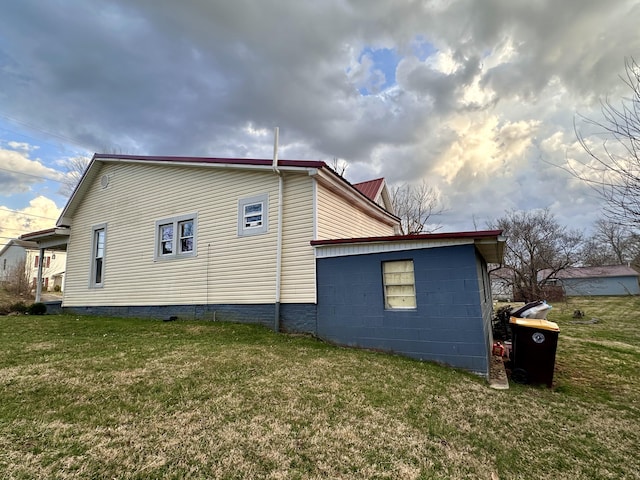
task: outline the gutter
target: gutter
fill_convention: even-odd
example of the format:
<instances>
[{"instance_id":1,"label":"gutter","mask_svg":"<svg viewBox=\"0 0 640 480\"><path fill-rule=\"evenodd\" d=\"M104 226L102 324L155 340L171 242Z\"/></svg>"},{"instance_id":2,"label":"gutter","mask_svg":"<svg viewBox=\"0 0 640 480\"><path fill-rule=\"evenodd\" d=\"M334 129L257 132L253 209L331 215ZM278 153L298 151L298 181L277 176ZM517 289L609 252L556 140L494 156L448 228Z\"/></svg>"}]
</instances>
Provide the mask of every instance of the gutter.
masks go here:
<instances>
[{"instance_id":1,"label":"gutter","mask_svg":"<svg viewBox=\"0 0 640 480\"><path fill-rule=\"evenodd\" d=\"M274 148L272 169L274 173L278 176L278 203L277 226L276 268L275 302L274 332L280 332L280 307L281 285L282 248L283 203L283 176L278 167L278 152L279 128L276 126L274 133Z\"/></svg>"}]
</instances>

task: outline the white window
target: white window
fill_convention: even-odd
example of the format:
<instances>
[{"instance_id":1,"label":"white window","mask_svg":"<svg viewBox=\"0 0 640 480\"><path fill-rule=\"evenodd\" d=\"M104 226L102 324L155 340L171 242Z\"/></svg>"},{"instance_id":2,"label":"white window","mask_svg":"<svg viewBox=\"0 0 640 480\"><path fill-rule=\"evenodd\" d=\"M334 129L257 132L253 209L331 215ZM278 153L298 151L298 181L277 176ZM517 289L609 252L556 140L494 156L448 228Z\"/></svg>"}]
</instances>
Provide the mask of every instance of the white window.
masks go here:
<instances>
[{"instance_id":1,"label":"white window","mask_svg":"<svg viewBox=\"0 0 640 480\"><path fill-rule=\"evenodd\" d=\"M106 234L106 225L104 224L93 227L92 240L92 250L90 286L92 288L102 287L104 282Z\"/></svg>"},{"instance_id":2,"label":"white window","mask_svg":"<svg viewBox=\"0 0 640 480\"><path fill-rule=\"evenodd\" d=\"M383 262L383 274L385 305L385 309L416 309L416 299L414 269L413 260L403 260L401 261L393 261Z\"/></svg>"},{"instance_id":3,"label":"white window","mask_svg":"<svg viewBox=\"0 0 640 480\"><path fill-rule=\"evenodd\" d=\"M196 238L197 214L191 214L160 220L156 222L156 244L154 258L157 259L193 256L196 254Z\"/></svg>"},{"instance_id":4,"label":"white window","mask_svg":"<svg viewBox=\"0 0 640 480\"><path fill-rule=\"evenodd\" d=\"M268 195L264 194L255 197L240 199L238 203L238 236L244 236L266 233L268 230Z\"/></svg>"}]
</instances>

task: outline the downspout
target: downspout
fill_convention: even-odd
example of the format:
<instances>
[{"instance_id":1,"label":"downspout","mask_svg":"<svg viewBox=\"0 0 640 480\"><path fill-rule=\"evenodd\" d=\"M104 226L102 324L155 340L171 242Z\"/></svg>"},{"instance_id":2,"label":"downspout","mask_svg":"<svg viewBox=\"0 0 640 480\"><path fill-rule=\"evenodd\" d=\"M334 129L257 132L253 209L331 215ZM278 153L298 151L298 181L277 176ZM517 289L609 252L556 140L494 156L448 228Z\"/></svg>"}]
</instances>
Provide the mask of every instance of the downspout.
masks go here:
<instances>
[{"instance_id":1,"label":"downspout","mask_svg":"<svg viewBox=\"0 0 640 480\"><path fill-rule=\"evenodd\" d=\"M42 277L44 260L45 250L44 248L39 248L39 256L37 276L36 294L35 301L37 303L41 301L42 283Z\"/></svg>"},{"instance_id":2,"label":"downspout","mask_svg":"<svg viewBox=\"0 0 640 480\"><path fill-rule=\"evenodd\" d=\"M277 226L276 268L275 303L274 332L280 332L280 305L281 283L282 246L283 191L283 176L278 167L278 151L279 129L280 128L276 127L274 133L273 171L278 177L278 203Z\"/></svg>"}]
</instances>

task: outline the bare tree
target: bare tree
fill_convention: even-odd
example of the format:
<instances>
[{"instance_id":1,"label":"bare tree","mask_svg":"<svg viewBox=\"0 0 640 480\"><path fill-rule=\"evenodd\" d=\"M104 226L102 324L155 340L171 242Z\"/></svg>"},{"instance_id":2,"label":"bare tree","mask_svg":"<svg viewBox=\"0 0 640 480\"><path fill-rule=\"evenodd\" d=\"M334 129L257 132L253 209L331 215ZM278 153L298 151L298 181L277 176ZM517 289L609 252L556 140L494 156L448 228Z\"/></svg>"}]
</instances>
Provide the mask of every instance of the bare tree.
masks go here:
<instances>
[{"instance_id":1,"label":"bare tree","mask_svg":"<svg viewBox=\"0 0 640 480\"><path fill-rule=\"evenodd\" d=\"M330 168L337 174L341 177L345 178L346 171L348 167L348 163L344 160L334 156L330 164Z\"/></svg>"},{"instance_id":2,"label":"bare tree","mask_svg":"<svg viewBox=\"0 0 640 480\"><path fill-rule=\"evenodd\" d=\"M595 222L593 235L587 239L583 247L582 262L587 266L600 266L607 265L626 264L632 262L638 254L638 238L629 227L620 224L609 219L601 218Z\"/></svg>"},{"instance_id":3,"label":"bare tree","mask_svg":"<svg viewBox=\"0 0 640 480\"><path fill-rule=\"evenodd\" d=\"M401 219L401 234L410 234L431 233L441 228L441 224L433 224L427 228L429 221L433 216L441 214L443 211L437 191L430 186L423 180L419 185L406 183L393 187L391 193L391 199L395 214Z\"/></svg>"},{"instance_id":4,"label":"bare tree","mask_svg":"<svg viewBox=\"0 0 640 480\"><path fill-rule=\"evenodd\" d=\"M64 163L65 173L65 177L60 188L60 194L67 196L71 195L82 177L91 160L89 157L81 156L66 159Z\"/></svg>"},{"instance_id":5,"label":"bare tree","mask_svg":"<svg viewBox=\"0 0 640 480\"><path fill-rule=\"evenodd\" d=\"M607 213L620 222L640 229L640 67L634 59L625 60L625 75L620 78L631 91L631 96L622 99L619 107L607 99L601 103L602 120L596 120L579 116L586 124L596 129L598 136L604 136L601 148L592 146L590 136L586 136L575 127L577 139L588 155L586 159L581 161L582 165L581 169L569 166L568 171L594 188L605 201Z\"/></svg>"},{"instance_id":6,"label":"bare tree","mask_svg":"<svg viewBox=\"0 0 640 480\"><path fill-rule=\"evenodd\" d=\"M529 301L541 299L551 279L559 272L578 263L582 241L582 234L578 231L568 229L560 225L548 209L533 211L508 211L504 216L489 224L489 228L502 230L507 239L504 258L502 280L513 286L514 296Z\"/></svg>"},{"instance_id":7,"label":"bare tree","mask_svg":"<svg viewBox=\"0 0 640 480\"><path fill-rule=\"evenodd\" d=\"M26 265L26 259L22 258L13 264L10 268L7 280L7 290L11 293L18 295L27 295L31 292L31 287L29 275L29 271Z\"/></svg>"}]
</instances>

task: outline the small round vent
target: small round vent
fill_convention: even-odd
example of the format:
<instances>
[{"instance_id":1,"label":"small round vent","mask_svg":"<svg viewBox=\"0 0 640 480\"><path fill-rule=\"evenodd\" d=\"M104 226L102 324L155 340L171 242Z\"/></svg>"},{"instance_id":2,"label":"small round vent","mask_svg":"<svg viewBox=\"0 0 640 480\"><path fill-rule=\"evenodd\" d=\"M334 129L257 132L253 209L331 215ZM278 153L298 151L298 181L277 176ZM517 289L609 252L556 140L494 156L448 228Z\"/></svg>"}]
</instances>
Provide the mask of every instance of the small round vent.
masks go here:
<instances>
[{"instance_id":1,"label":"small round vent","mask_svg":"<svg viewBox=\"0 0 640 480\"><path fill-rule=\"evenodd\" d=\"M105 174L105 175L102 176L100 182L102 187L105 188L109 185L109 176Z\"/></svg>"}]
</instances>

